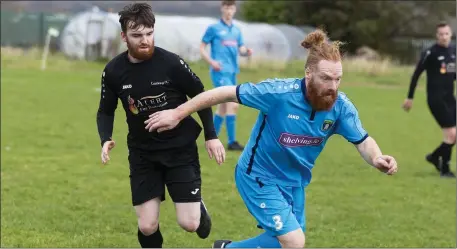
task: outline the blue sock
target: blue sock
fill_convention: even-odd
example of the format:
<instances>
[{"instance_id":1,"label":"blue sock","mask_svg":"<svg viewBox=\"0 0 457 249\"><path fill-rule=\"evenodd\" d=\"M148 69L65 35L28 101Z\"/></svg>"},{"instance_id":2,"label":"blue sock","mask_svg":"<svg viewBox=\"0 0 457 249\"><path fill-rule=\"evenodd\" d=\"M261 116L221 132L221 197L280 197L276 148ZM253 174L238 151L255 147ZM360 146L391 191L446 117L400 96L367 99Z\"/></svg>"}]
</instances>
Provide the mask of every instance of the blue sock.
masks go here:
<instances>
[{"instance_id":1,"label":"blue sock","mask_svg":"<svg viewBox=\"0 0 457 249\"><path fill-rule=\"evenodd\" d=\"M215 114L214 117L214 124L215 130L217 135L219 135L220 130L223 122L224 121L224 117L221 116L217 114Z\"/></svg>"},{"instance_id":2,"label":"blue sock","mask_svg":"<svg viewBox=\"0 0 457 249\"><path fill-rule=\"evenodd\" d=\"M236 115L226 115L226 125L228 140L228 144L230 144L234 142L235 140L235 131L236 119Z\"/></svg>"},{"instance_id":3,"label":"blue sock","mask_svg":"<svg viewBox=\"0 0 457 249\"><path fill-rule=\"evenodd\" d=\"M227 245L226 248L259 248L257 247L264 248L281 248L281 246L278 239L269 235L264 232L256 237L241 241L237 242L232 242Z\"/></svg>"}]
</instances>

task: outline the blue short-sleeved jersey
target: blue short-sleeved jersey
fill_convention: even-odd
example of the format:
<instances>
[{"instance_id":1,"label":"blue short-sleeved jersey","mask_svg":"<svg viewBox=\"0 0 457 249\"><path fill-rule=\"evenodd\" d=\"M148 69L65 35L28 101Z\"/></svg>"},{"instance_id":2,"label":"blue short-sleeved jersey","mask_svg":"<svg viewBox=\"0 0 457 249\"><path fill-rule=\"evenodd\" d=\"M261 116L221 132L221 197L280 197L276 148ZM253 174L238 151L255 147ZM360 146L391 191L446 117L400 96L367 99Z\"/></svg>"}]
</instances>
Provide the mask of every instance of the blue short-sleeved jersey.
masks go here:
<instances>
[{"instance_id":1,"label":"blue short-sleeved jersey","mask_svg":"<svg viewBox=\"0 0 457 249\"><path fill-rule=\"evenodd\" d=\"M306 87L304 79L290 78L292 79L269 79L257 84L245 83L237 86L237 96L239 103L260 110L259 115L247 144L237 164L249 173L266 181L280 185L295 186L307 186L311 180L311 171L318 156L323 149L329 137L334 134L338 134L354 144L360 143L369 136L362 125L356 108L343 92L339 92L338 97L331 111L314 111L306 98Z\"/></svg>"},{"instance_id":2,"label":"blue short-sleeved jersey","mask_svg":"<svg viewBox=\"0 0 457 249\"><path fill-rule=\"evenodd\" d=\"M218 72L227 73L239 73L238 54L239 47L244 45L243 37L239 28L233 24L229 26L223 21L221 20L217 23L209 26L206 30L201 42L211 45L211 58L214 60L219 62L221 66L221 71ZM213 68L211 67L210 71L213 72Z\"/></svg>"}]
</instances>

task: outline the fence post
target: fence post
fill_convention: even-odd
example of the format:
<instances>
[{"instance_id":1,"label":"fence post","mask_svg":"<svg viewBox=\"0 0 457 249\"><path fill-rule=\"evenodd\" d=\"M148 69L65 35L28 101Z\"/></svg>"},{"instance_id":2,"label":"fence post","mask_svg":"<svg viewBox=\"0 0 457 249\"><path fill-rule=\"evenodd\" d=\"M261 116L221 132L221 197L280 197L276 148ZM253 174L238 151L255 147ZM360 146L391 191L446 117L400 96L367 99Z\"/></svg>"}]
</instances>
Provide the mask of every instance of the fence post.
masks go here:
<instances>
[{"instance_id":1,"label":"fence post","mask_svg":"<svg viewBox=\"0 0 457 249\"><path fill-rule=\"evenodd\" d=\"M39 38L38 36L40 47L43 47L45 43L45 22L44 13L42 12L40 12L39 17Z\"/></svg>"}]
</instances>

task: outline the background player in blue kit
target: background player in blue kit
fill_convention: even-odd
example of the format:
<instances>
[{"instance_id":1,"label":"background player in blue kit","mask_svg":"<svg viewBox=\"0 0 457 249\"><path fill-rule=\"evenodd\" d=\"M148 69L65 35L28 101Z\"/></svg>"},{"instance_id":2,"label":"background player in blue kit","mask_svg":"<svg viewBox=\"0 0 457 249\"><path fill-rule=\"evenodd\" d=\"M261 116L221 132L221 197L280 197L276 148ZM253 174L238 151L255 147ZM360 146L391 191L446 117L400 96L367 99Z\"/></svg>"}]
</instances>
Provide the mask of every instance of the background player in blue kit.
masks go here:
<instances>
[{"instance_id":1,"label":"background player in blue kit","mask_svg":"<svg viewBox=\"0 0 457 249\"><path fill-rule=\"evenodd\" d=\"M233 17L236 11L235 1L231 1L222 1L221 11L222 16L219 22L208 27L202 39L200 50L203 59L210 64L210 74L214 87L227 86L232 86L236 85L236 77L239 72L238 57L238 53L244 56L251 56L252 50L246 47L243 40L242 34L239 28L233 24ZM216 134L219 134L225 116L226 127L228 139L228 150L243 150L243 146L236 140L236 115L238 107L238 103L221 103L217 108L214 118L214 123ZM211 46L211 56L209 56L205 49L209 43Z\"/></svg>"},{"instance_id":2,"label":"background player in blue kit","mask_svg":"<svg viewBox=\"0 0 457 249\"><path fill-rule=\"evenodd\" d=\"M227 240L219 240L212 244L214 248L245 248L270 247L303 248L305 243L305 196L304 189L310 182L315 161L323 149L329 137L338 133L355 146L365 161L382 172L391 175L397 172L397 164L394 158L383 154L374 139L370 137L361 124L357 110L344 93L337 93L342 75L342 66L338 42L328 43L325 32L318 30L309 34L301 44L310 51L305 67L305 77L301 79L273 79L263 81L257 84L247 83L236 86L228 86L210 90L200 94L177 108L154 113L146 122L146 129L160 132L172 129L185 117L201 109L221 103L232 101L260 110L259 115L246 147L239 159L235 172L236 185L245 205L265 232L253 238L244 241L234 242Z\"/></svg>"}]
</instances>

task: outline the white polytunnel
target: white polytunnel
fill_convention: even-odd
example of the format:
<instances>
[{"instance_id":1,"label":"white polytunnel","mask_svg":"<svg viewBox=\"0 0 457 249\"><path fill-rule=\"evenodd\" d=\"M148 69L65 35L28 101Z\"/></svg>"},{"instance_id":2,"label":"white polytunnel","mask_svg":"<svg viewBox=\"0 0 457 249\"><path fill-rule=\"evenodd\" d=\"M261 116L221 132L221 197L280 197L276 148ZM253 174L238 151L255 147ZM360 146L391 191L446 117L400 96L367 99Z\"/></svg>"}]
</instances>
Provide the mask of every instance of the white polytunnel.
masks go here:
<instances>
[{"instance_id":1,"label":"white polytunnel","mask_svg":"<svg viewBox=\"0 0 457 249\"><path fill-rule=\"evenodd\" d=\"M201 56L199 50L202 38L208 26L217 22L217 19L213 18L205 17L189 17L173 16L169 16L170 21L173 26L176 27L176 32L178 35L179 46L176 51L169 50L176 53L188 61L197 61L201 59ZM163 18L163 15L156 18L157 22L159 22L159 18Z\"/></svg>"},{"instance_id":2,"label":"white polytunnel","mask_svg":"<svg viewBox=\"0 0 457 249\"><path fill-rule=\"evenodd\" d=\"M262 23L245 23L244 27L242 27L242 31L244 36L246 45L251 47L254 51L253 56L252 56L254 60L273 60L276 62L283 62L287 61L291 53L288 41L281 31L271 25Z\"/></svg>"},{"instance_id":3,"label":"white polytunnel","mask_svg":"<svg viewBox=\"0 0 457 249\"><path fill-rule=\"evenodd\" d=\"M174 16L168 16L156 15L156 21L154 31L154 39L155 45L171 52L179 54L181 48L183 43L185 44L186 42L179 32L179 23Z\"/></svg>"},{"instance_id":4,"label":"white polytunnel","mask_svg":"<svg viewBox=\"0 0 457 249\"><path fill-rule=\"evenodd\" d=\"M291 52L290 56L287 60L294 60L303 59L307 56L307 51L301 46L301 42L305 39L306 33L298 28L290 25L284 24L276 24L278 25L274 25L277 29L281 31L285 37L286 37L290 47Z\"/></svg>"},{"instance_id":5,"label":"white polytunnel","mask_svg":"<svg viewBox=\"0 0 457 249\"><path fill-rule=\"evenodd\" d=\"M122 44L120 34L121 28L119 23L115 16L109 13L101 11L96 7L95 7L88 11L80 13L71 18L64 28L60 37L60 46L64 54L69 57L75 59L94 60L102 58L111 58L120 51Z\"/></svg>"},{"instance_id":6,"label":"white polytunnel","mask_svg":"<svg viewBox=\"0 0 457 249\"><path fill-rule=\"evenodd\" d=\"M110 59L127 49L120 36L121 30L118 14L105 12L93 6L90 10L78 14L71 18L61 33L60 40L62 51L65 55L71 58L89 60L102 59ZM251 48L255 51L250 59L264 61L273 61L277 63L283 63L291 60L304 58L307 52L299 45L307 33L314 28L306 26L306 30L283 24L273 25L262 23L250 23L234 19L234 24L238 26L241 30L246 46ZM201 59L199 49L203 35L210 25L217 23L220 19L209 17L194 17L171 15L163 15L157 14L156 19L154 37L156 45L179 55L189 62L194 62ZM248 58L240 57L240 63L246 62ZM206 49L209 53L210 46Z\"/></svg>"}]
</instances>

